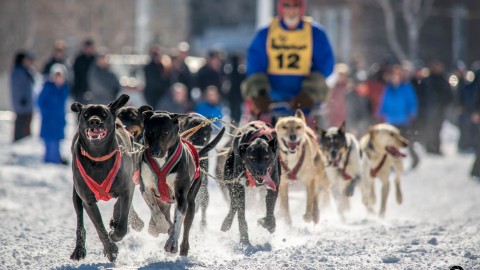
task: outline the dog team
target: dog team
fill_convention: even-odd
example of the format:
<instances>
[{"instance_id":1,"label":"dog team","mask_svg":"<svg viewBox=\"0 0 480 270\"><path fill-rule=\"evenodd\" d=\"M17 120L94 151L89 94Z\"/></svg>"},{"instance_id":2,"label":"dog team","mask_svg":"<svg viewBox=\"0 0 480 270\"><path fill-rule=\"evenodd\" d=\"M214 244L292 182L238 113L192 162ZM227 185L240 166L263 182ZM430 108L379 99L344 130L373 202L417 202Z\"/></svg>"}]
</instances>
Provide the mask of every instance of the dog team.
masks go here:
<instances>
[{"instance_id":1,"label":"dog team","mask_svg":"<svg viewBox=\"0 0 480 270\"><path fill-rule=\"evenodd\" d=\"M219 142L225 132L225 127L211 140L212 134L209 120L193 114L177 114L164 111L154 111L148 106L135 107L125 106L129 99L128 95L122 95L108 105L72 103L71 110L77 113L78 128L72 142L73 202L77 217L76 246L71 256L71 260L82 260L86 255L86 235L83 218L84 209L90 218L104 247L103 252L109 261L115 261L118 254L117 242L123 239L129 227L137 231L143 230L144 224L133 208L132 201L136 183L151 212L148 231L152 235L169 234L164 247L166 252L187 256L189 249L189 234L196 211L201 208L201 229L206 227L206 210L209 199L207 184L208 161L206 156ZM245 199L246 189L257 190L265 196L266 214L257 223L273 234L276 227L276 215L291 226L288 189L290 185L303 185L306 191L304 221L317 224L320 219L320 211L329 203L331 194L341 219L345 221L345 212L350 208L350 198L358 186L361 193L362 201L368 213L373 214L376 200L374 181L377 177L382 184L379 216L384 217L390 186L390 173L394 172L396 200L399 204L403 201L400 180L403 168L402 155L399 149L407 146L408 142L395 127L384 123L371 126L367 133L359 140L345 130L345 123L338 127L314 130L308 127L302 111L297 110L296 115L278 118L274 127L261 121L253 121L235 130L226 157L216 166L222 166L218 183L226 193L230 208L221 226L222 231L229 230L237 214L241 245L250 246L246 215ZM100 199L106 201L116 197L109 233L105 227L97 203ZM275 208L278 195L280 209L276 213ZM182 225L183 231L182 243L178 245ZM175 208L171 218L171 208L174 204Z\"/></svg>"}]
</instances>

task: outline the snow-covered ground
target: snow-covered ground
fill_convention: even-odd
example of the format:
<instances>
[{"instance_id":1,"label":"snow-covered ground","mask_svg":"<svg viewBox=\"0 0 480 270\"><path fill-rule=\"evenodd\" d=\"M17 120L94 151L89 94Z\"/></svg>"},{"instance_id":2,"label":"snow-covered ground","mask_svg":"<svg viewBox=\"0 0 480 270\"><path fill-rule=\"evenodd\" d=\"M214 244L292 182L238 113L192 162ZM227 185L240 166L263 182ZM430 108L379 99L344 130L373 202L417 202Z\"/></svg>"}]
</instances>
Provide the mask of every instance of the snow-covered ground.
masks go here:
<instances>
[{"instance_id":1,"label":"snow-covered ground","mask_svg":"<svg viewBox=\"0 0 480 270\"><path fill-rule=\"evenodd\" d=\"M220 231L220 225L227 212L227 204L214 181L210 182L211 197L208 212L208 229L200 233L198 215L191 231L190 252L187 258L167 254L163 251L166 235L155 238L149 235L145 227L141 232L130 231L119 244L119 254L116 263L109 263L102 253L102 246L89 218L85 215L87 235L87 258L79 263L69 259L75 244L75 216L71 200L72 180L70 167L42 164L43 145L37 135L11 146L12 125L11 116L7 113L0 113L0 225L0 269L242 269L449 269L455 265L468 269L480 269L480 183L469 178L468 173L474 156L456 154L455 141L458 135L455 128L446 123L443 134L445 157L430 156L421 151L422 162L416 171L407 171L402 178L404 195L404 205L397 205L391 191L385 220L366 216L357 191L352 201L353 206L345 223L340 222L334 210L328 209L321 213L320 225L305 224L302 219L305 206L305 194L303 186L294 187L290 195L293 227L289 228L278 219L276 233L270 234L256 224L256 220L260 217L263 203L252 201L247 211L250 239L254 247L246 250L238 246L239 236L236 218L231 231L224 233ZM134 205L142 218L148 224L149 212L142 198L136 192L134 200ZM104 222L108 222L112 214L114 200L99 203ZM66 139L63 146L63 153L68 157L70 140ZM71 119L67 134L71 138L74 128ZM34 120L34 132L38 135L38 119Z\"/></svg>"}]
</instances>

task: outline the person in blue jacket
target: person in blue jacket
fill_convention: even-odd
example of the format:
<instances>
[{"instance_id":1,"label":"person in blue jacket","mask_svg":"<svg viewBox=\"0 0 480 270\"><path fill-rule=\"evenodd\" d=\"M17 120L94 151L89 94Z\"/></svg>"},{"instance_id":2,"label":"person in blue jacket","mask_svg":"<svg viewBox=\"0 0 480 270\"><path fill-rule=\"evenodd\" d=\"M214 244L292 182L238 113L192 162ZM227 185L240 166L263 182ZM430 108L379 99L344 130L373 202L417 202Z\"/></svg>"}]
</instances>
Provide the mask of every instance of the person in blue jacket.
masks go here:
<instances>
[{"instance_id":1,"label":"person in blue jacket","mask_svg":"<svg viewBox=\"0 0 480 270\"><path fill-rule=\"evenodd\" d=\"M223 115L222 108L220 101L220 94L218 89L215 85L211 85L205 88L203 97L203 101L199 102L194 108L195 112L204 116L208 118L215 118L222 119ZM213 123L218 126L221 126L221 123L217 121ZM219 129L214 129L215 133Z\"/></svg>"},{"instance_id":2,"label":"person in blue jacket","mask_svg":"<svg viewBox=\"0 0 480 270\"><path fill-rule=\"evenodd\" d=\"M413 147L413 137L411 133L411 125L417 116L418 108L417 97L412 85L405 79L405 70L401 67L396 65L392 67L390 74L389 80L385 88L381 101L378 114L384 121L398 128L403 136L410 140L409 151L412 158L412 169L418 166L419 160L418 156Z\"/></svg>"},{"instance_id":3,"label":"person in blue jacket","mask_svg":"<svg viewBox=\"0 0 480 270\"><path fill-rule=\"evenodd\" d=\"M62 159L60 152L60 141L66 136L64 131L66 124L66 102L69 95L69 90L68 85L66 82L66 67L61 64L54 64L51 68L50 79L44 83L43 88L38 98L37 102L41 115L41 126L40 137L44 140L45 148L45 155L44 160L46 163L67 164L66 160Z\"/></svg>"},{"instance_id":4,"label":"person in blue jacket","mask_svg":"<svg viewBox=\"0 0 480 270\"><path fill-rule=\"evenodd\" d=\"M253 105L251 113L259 118L264 114L269 113L271 107L280 104L287 104L283 108L285 114L293 114L296 108L300 108L308 115L311 109L326 99L329 91L324 79L332 73L335 61L331 45L325 32L321 26L308 17L304 16L306 6L304 0L279 0L277 6L279 16L273 18L269 25L258 30L247 51L247 78L244 82L242 92L246 99L252 101Z\"/></svg>"}]
</instances>

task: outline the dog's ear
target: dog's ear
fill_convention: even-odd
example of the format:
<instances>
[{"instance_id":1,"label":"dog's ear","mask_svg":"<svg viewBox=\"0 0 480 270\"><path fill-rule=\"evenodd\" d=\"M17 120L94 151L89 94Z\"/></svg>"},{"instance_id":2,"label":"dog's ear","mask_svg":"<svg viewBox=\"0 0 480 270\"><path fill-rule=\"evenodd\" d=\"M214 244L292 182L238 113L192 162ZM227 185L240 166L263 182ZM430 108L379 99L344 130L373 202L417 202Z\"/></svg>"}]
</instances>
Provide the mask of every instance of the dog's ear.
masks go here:
<instances>
[{"instance_id":1,"label":"dog's ear","mask_svg":"<svg viewBox=\"0 0 480 270\"><path fill-rule=\"evenodd\" d=\"M305 121L305 117L303 111L299 109L297 109L295 115L296 117L302 119L302 121Z\"/></svg>"},{"instance_id":2,"label":"dog's ear","mask_svg":"<svg viewBox=\"0 0 480 270\"><path fill-rule=\"evenodd\" d=\"M168 113L170 117L172 120L172 121L175 125L179 125L179 121L185 118L186 117L188 117L188 114L169 113Z\"/></svg>"},{"instance_id":3,"label":"dog's ear","mask_svg":"<svg viewBox=\"0 0 480 270\"><path fill-rule=\"evenodd\" d=\"M274 152L275 152L277 148L277 140L278 139L274 138L269 141L268 142L269 147L272 147L270 148L274 150Z\"/></svg>"},{"instance_id":4,"label":"dog's ear","mask_svg":"<svg viewBox=\"0 0 480 270\"><path fill-rule=\"evenodd\" d=\"M368 130L368 133L371 139L372 138L374 137L375 130L373 126L370 126Z\"/></svg>"},{"instance_id":5,"label":"dog's ear","mask_svg":"<svg viewBox=\"0 0 480 270\"><path fill-rule=\"evenodd\" d=\"M339 128L339 131L342 133L346 133L346 126L345 128L346 124L344 120Z\"/></svg>"},{"instance_id":6,"label":"dog's ear","mask_svg":"<svg viewBox=\"0 0 480 270\"><path fill-rule=\"evenodd\" d=\"M243 143L239 145L238 148L239 154L241 158L242 156L242 159L244 155L247 148L248 148L249 144L247 143Z\"/></svg>"},{"instance_id":7,"label":"dog's ear","mask_svg":"<svg viewBox=\"0 0 480 270\"><path fill-rule=\"evenodd\" d=\"M138 108L138 112L141 117L142 117L143 112L148 111L153 111L153 108L151 106L147 105L142 105L142 106Z\"/></svg>"},{"instance_id":8,"label":"dog's ear","mask_svg":"<svg viewBox=\"0 0 480 270\"><path fill-rule=\"evenodd\" d=\"M399 141L403 147L407 147L409 145L409 141L405 138L399 134L396 136Z\"/></svg>"},{"instance_id":9,"label":"dog's ear","mask_svg":"<svg viewBox=\"0 0 480 270\"><path fill-rule=\"evenodd\" d=\"M128 95L124 94L122 94L114 101L109 104L108 103L109 110L110 108L111 113L115 115L117 110L125 105L128 101L130 97Z\"/></svg>"},{"instance_id":10,"label":"dog's ear","mask_svg":"<svg viewBox=\"0 0 480 270\"><path fill-rule=\"evenodd\" d=\"M84 106L84 105L78 102L74 102L71 106L71 110L74 112L80 113L82 110Z\"/></svg>"},{"instance_id":11,"label":"dog's ear","mask_svg":"<svg viewBox=\"0 0 480 270\"><path fill-rule=\"evenodd\" d=\"M143 111L141 115L142 115L142 117L144 125L145 125L152 116L155 113L151 110L146 110L148 111Z\"/></svg>"},{"instance_id":12,"label":"dog's ear","mask_svg":"<svg viewBox=\"0 0 480 270\"><path fill-rule=\"evenodd\" d=\"M277 122L278 122L278 120L276 116L272 116L271 120L271 124L274 128L275 127Z\"/></svg>"},{"instance_id":13,"label":"dog's ear","mask_svg":"<svg viewBox=\"0 0 480 270\"><path fill-rule=\"evenodd\" d=\"M320 127L317 127L317 131L319 135L319 137L320 139L324 137L326 133L326 131Z\"/></svg>"}]
</instances>

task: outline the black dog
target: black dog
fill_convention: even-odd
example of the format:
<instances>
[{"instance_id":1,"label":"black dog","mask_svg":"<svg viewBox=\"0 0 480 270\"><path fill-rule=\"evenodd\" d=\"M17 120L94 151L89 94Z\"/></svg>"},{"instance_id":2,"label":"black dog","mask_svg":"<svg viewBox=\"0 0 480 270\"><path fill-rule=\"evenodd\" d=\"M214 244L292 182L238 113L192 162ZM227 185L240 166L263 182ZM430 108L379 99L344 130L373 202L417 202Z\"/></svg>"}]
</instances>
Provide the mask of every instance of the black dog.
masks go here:
<instances>
[{"instance_id":1,"label":"black dog","mask_svg":"<svg viewBox=\"0 0 480 270\"><path fill-rule=\"evenodd\" d=\"M189 245L189 233L195 214L195 199L201 184L199 158L206 155L219 141L223 135L224 129L208 144L199 151L188 141L181 139L179 132L179 119L187 116L165 112L145 111L143 115L145 127L144 132L144 143L146 148L141 165L141 172L140 189L144 198L152 213L149 231L154 236L168 231L169 237L164 247L165 251L173 253L178 252L178 240L182 224L184 228L183 240L180 249L180 255L184 256L188 255ZM176 201L177 205L173 224L170 219L170 204Z\"/></svg>"},{"instance_id":2,"label":"black dog","mask_svg":"<svg viewBox=\"0 0 480 270\"><path fill-rule=\"evenodd\" d=\"M200 206L202 212L201 221L201 228L205 228L207 223L206 222L206 210L208 206L209 202L208 183L208 175L202 172L200 176L202 180L200 188L196 198L197 212L198 210L198 206ZM210 124L202 127L193 134L189 139L196 147L204 146L210 141L212 130ZM180 131L183 132L201 125L204 123L205 119L201 117L192 115L188 115L180 124ZM209 163L207 159L202 159L204 160L200 160L200 166L203 171L208 172L209 167Z\"/></svg>"},{"instance_id":3,"label":"black dog","mask_svg":"<svg viewBox=\"0 0 480 270\"><path fill-rule=\"evenodd\" d=\"M119 109L116 113L117 116L123 124L127 130L131 133L133 137L135 142L140 142L143 132L143 127L144 127L143 123L142 112L149 110L153 110L152 106L144 105L138 108L138 109L132 106L126 106Z\"/></svg>"},{"instance_id":4,"label":"black dog","mask_svg":"<svg viewBox=\"0 0 480 270\"><path fill-rule=\"evenodd\" d=\"M90 105L84 105L77 102L72 104L71 110L78 113L78 129L73 139L71 148L73 164L72 165L74 186L73 193L73 203L77 215L76 246L71 256L72 260L79 260L84 258L86 254L85 241L85 232L83 220L83 210L84 208L91 219L104 246L104 253L110 261L114 261L118 253L118 248L114 242L120 241L127 234L127 226L134 190L134 184L132 180L133 172L133 160L126 152L132 150L132 138L128 132L120 123L116 123L116 113L119 108L126 104L129 98L127 95L123 95L107 106L94 104ZM115 204L113 216L110 222L111 231L107 234L101 215L96 203L99 200L108 200L112 198L118 198Z\"/></svg>"},{"instance_id":5,"label":"black dog","mask_svg":"<svg viewBox=\"0 0 480 270\"><path fill-rule=\"evenodd\" d=\"M256 186L264 186L267 188L266 203L266 216L258 220L258 223L272 233L275 231L276 224L274 214L274 209L277 197L281 171L277 150L277 140L275 130L262 121L254 121L238 130L234 139L225 164L224 183L228 189L231 202L230 205L230 210L222 225L221 230L226 231L230 229L233 221L234 215L238 213L238 218L240 234L240 241L243 245L250 246L248 234L248 228L245 217L245 186L255 187ZM242 177L247 180L243 183L238 180Z\"/></svg>"}]
</instances>

